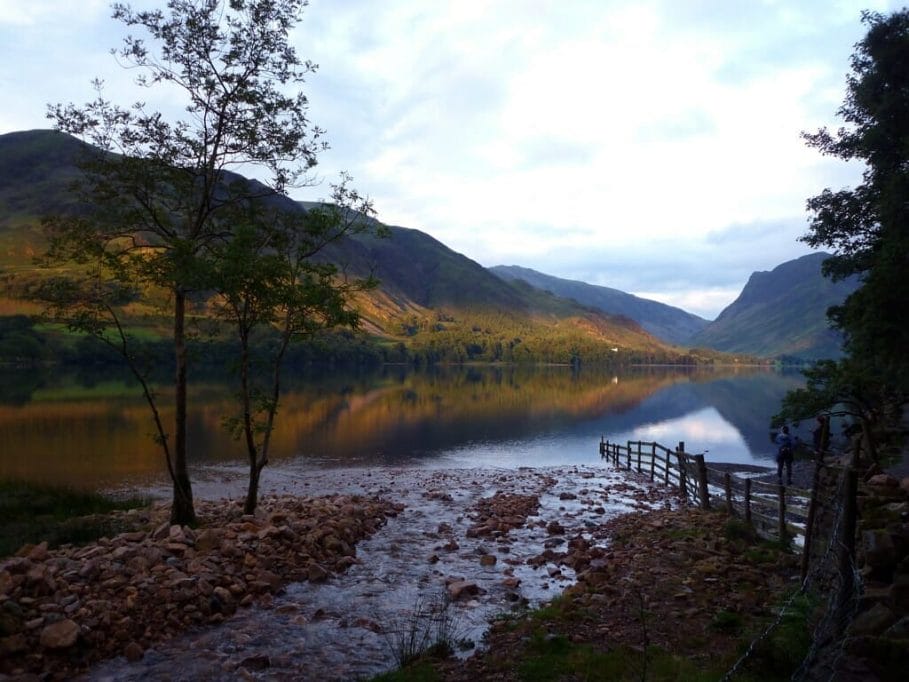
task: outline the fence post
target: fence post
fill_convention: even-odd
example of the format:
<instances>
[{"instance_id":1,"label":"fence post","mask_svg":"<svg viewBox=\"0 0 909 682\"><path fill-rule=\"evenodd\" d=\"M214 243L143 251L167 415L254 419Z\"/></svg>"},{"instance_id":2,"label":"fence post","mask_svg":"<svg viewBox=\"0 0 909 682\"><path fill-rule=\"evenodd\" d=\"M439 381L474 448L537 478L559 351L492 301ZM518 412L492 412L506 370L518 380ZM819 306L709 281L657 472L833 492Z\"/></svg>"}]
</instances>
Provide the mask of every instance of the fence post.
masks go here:
<instances>
[{"instance_id":1,"label":"fence post","mask_svg":"<svg viewBox=\"0 0 909 682\"><path fill-rule=\"evenodd\" d=\"M627 444L627 467L630 472L632 468L632 441L627 441L626 446Z\"/></svg>"},{"instance_id":2,"label":"fence post","mask_svg":"<svg viewBox=\"0 0 909 682\"><path fill-rule=\"evenodd\" d=\"M813 538L813 526L816 513L818 489L820 482L820 475L823 453L820 452L816 461L812 488L805 528L805 535L800 570L800 578L803 583L808 575Z\"/></svg>"},{"instance_id":3,"label":"fence post","mask_svg":"<svg viewBox=\"0 0 909 682\"><path fill-rule=\"evenodd\" d=\"M785 519L786 506L785 495L786 488L781 483L778 487L779 504L778 523L778 533L781 544L785 542L787 533Z\"/></svg>"},{"instance_id":4,"label":"fence post","mask_svg":"<svg viewBox=\"0 0 909 682\"><path fill-rule=\"evenodd\" d=\"M745 512L745 521L750 525L752 521L751 506L751 494L752 482L751 478L746 478L745 481L744 502Z\"/></svg>"},{"instance_id":5,"label":"fence post","mask_svg":"<svg viewBox=\"0 0 909 682\"><path fill-rule=\"evenodd\" d=\"M670 474L671 454L668 448L665 452L665 470L664 474L665 480L664 484L668 487L670 484Z\"/></svg>"},{"instance_id":6,"label":"fence post","mask_svg":"<svg viewBox=\"0 0 909 682\"><path fill-rule=\"evenodd\" d=\"M729 472L724 472L724 483L727 511L730 515L734 515L734 506L732 497L731 476Z\"/></svg>"},{"instance_id":7,"label":"fence post","mask_svg":"<svg viewBox=\"0 0 909 682\"><path fill-rule=\"evenodd\" d=\"M687 502L687 491L686 474L684 461L685 455L683 448L684 444L680 442L679 445L680 446L676 453L677 455L679 471L679 491L682 498Z\"/></svg>"},{"instance_id":8,"label":"fence post","mask_svg":"<svg viewBox=\"0 0 909 682\"><path fill-rule=\"evenodd\" d=\"M642 445L641 441L637 441L637 469L638 473L642 473L642 454L641 445Z\"/></svg>"},{"instance_id":9,"label":"fence post","mask_svg":"<svg viewBox=\"0 0 909 682\"><path fill-rule=\"evenodd\" d=\"M653 481L655 477L655 470L656 448L656 443L652 441L651 446L651 461L650 476L650 480Z\"/></svg>"},{"instance_id":10,"label":"fence post","mask_svg":"<svg viewBox=\"0 0 909 682\"><path fill-rule=\"evenodd\" d=\"M707 470L703 454L695 455L698 476L699 500L701 509L710 509L710 503Z\"/></svg>"},{"instance_id":11,"label":"fence post","mask_svg":"<svg viewBox=\"0 0 909 682\"><path fill-rule=\"evenodd\" d=\"M606 442L604 441L604 437L605 436L601 435L601 440L599 446L599 451L602 460L605 456L606 448Z\"/></svg>"}]
</instances>

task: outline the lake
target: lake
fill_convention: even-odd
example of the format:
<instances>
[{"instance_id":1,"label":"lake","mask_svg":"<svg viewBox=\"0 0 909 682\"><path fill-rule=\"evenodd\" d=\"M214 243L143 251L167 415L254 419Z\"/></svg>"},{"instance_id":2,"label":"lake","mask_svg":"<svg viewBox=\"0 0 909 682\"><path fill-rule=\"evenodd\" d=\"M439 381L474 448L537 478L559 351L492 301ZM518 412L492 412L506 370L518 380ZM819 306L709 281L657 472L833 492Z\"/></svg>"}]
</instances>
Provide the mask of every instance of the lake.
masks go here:
<instances>
[{"instance_id":1,"label":"lake","mask_svg":"<svg viewBox=\"0 0 909 682\"><path fill-rule=\"evenodd\" d=\"M322 467L411 465L436 468L544 466L596 462L600 437L613 441L654 440L670 447L684 440L687 452L705 452L709 461L771 465L774 451L769 435L769 420L786 392L803 384L802 374L755 368L709 368L635 367L622 370L477 366L416 371L394 366L360 375L339 374L317 378L289 376L273 440L272 466L293 462ZM152 425L147 406L137 388L117 371L106 375L62 376L53 371L21 370L0 374L0 477L66 484L89 489L118 488L160 483L167 478L163 458L151 437ZM203 381L190 387L189 458L193 468L245 462L242 450L221 425L234 408L230 385ZM811 424L803 424L800 436L810 439ZM165 419L171 415L168 400L162 399Z\"/></svg>"}]
</instances>

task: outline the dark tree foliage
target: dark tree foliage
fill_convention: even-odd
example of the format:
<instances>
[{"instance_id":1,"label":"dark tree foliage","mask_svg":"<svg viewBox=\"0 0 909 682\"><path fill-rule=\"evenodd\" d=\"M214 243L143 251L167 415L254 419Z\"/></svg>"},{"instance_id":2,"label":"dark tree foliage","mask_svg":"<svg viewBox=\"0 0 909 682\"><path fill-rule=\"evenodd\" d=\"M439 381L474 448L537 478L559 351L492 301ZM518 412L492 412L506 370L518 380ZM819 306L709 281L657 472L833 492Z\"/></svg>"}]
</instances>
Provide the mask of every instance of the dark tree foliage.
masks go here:
<instances>
[{"instance_id":1,"label":"dark tree foliage","mask_svg":"<svg viewBox=\"0 0 909 682\"><path fill-rule=\"evenodd\" d=\"M863 22L869 27L866 36L855 47L844 103L838 112L846 125L833 133L826 129L804 136L808 144L826 155L865 162L862 182L853 189L826 190L806 203L812 216L809 231L801 240L812 246L832 250L834 255L823 264L824 273L837 280L857 274L863 284L840 305L827 311L832 323L844 332L847 358L838 363L821 363L811 371L807 389L788 395L780 418L798 418L822 409L828 412L847 408L868 428L898 419L909 392L909 290L905 280L909 267L909 9L887 15L863 13Z\"/></svg>"},{"instance_id":2,"label":"dark tree foliage","mask_svg":"<svg viewBox=\"0 0 909 682\"><path fill-rule=\"evenodd\" d=\"M316 65L300 60L289 40L289 32L299 23L306 0L168 0L165 10L136 11L126 4L113 4L113 17L145 35L128 37L116 55L123 65L138 71L137 85L183 95L184 116L175 121L139 102L127 109L103 99L101 81L94 81L99 97L83 106L57 105L48 110L58 129L87 141L98 152L84 159L85 180L80 189L84 210L79 216L56 216L46 222L51 238L50 259L82 265L83 280L60 287L58 312L69 312L74 327L92 333L119 349L141 381L143 369L131 352L127 326L130 301L163 300L172 320L175 408L172 434L159 423L158 434L166 455L174 489L172 521L192 524L195 515L186 455L188 343L187 321L215 284L209 278L215 269L212 264L236 230L238 214L258 200L280 205L287 189L305 183L323 145L321 130L309 123L307 99L300 87ZM257 168L269 178L263 182L249 182L234 173ZM153 391L145 394L155 411Z\"/></svg>"}]
</instances>

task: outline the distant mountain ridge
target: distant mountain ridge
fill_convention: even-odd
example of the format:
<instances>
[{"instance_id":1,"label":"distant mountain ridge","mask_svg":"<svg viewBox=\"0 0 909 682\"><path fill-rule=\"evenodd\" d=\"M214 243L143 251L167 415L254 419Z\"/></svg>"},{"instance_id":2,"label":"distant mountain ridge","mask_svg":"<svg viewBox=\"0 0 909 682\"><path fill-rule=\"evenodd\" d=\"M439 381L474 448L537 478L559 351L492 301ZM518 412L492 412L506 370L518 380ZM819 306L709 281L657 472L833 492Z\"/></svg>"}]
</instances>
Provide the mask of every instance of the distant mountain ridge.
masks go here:
<instances>
[{"instance_id":1,"label":"distant mountain ridge","mask_svg":"<svg viewBox=\"0 0 909 682\"><path fill-rule=\"evenodd\" d=\"M808 360L839 357L842 353L840 333L830 328L826 316L827 308L840 303L859 286L857 277L835 282L823 276L820 265L830 256L825 253L814 253L784 263L769 271L754 272L736 300L721 312L719 316L691 339L691 343L730 353L744 353L770 357L790 356Z\"/></svg>"},{"instance_id":2,"label":"distant mountain ridge","mask_svg":"<svg viewBox=\"0 0 909 682\"><path fill-rule=\"evenodd\" d=\"M669 347L625 316L605 313L518 282L507 282L420 230L391 226L389 240L359 234L334 243L325 255L340 265L344 273L355 277L373 273L381 281L380 288L363 295L359 301L364 328L375 336L404 344L416 354L432 362L476 360L561 362L613 358L628 362L647 358L665 361L695 361L683 351ZM81 174L76 162L85 145L75 138L52 130L33 130L0 135L0 273L6 288L0 292L3 305L12 313L29 309L15 297L40 275L32 258L45 248L40 218L45 214L79 210L69 185ZM280 199L293 209L306 210L314 204Z\"/></svg>"},{"instance_id":3,"label":"distant mountain ridge","mask_svg":"<svg viewBox=\"0 0 909 682\"><path fill-rule=\"evenodd\" d=\"M612 288L588 284L580 281L559 278L524 267L498 265L489 269L506 281L523 280L536 287L562 297L572 299L585 306L591 307L612 315L621 315L639 323L643 329L656 337L673 344L687 346L692 337L708 325L708 321L678 308L623 292Z\"/></svg>"}]
</instances>

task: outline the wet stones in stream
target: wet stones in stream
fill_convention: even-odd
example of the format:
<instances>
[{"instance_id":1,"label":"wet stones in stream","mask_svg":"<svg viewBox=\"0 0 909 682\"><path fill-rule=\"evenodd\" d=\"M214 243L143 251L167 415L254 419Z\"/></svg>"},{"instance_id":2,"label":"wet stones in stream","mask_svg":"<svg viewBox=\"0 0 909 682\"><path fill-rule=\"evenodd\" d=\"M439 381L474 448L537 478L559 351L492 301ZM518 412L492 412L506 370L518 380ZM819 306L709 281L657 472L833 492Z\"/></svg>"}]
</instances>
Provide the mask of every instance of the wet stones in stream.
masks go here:
<instances>
[{"instance_id":1,"label":"wet stones in stream","mask_svg":"<svg viewBox=\"0 0 909 682\"><path fill-rule=\"evenodd\" d=\"M221 623L238 609L255 604L268 605L289 581L319 581L356 563L355 543L382 527L387 517L401 512L401 506L381 499L340 495L320 498L271 497L262 499L256 515L243 515L239 504L226 502L203 502L196 505L201 527L196 529L168 524L164 506L132 516L135 523L145 527L85 546L48 550L46 543L23 548L16 557L0 562L0 675L40 673L52 678L70 677L98 660L121 655L132 661L141 659L146 648L195 626Z\"/></svg>"}]
</instances>

